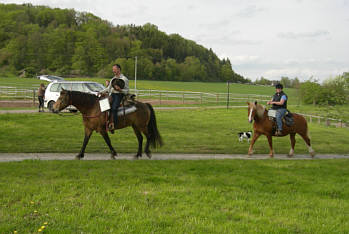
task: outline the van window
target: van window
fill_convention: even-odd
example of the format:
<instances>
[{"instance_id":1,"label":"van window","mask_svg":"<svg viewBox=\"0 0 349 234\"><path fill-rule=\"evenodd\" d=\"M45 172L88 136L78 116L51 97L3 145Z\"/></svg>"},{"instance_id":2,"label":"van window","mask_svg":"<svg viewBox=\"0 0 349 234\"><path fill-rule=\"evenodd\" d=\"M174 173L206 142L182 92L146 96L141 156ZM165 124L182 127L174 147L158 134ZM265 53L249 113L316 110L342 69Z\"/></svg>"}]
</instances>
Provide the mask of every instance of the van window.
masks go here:
<instances>
[{"instance_id":1,"label":"van window","mask_svg":"<svg viewBox=\"0 0 349 234\"><path fill-rule=\"evenodd\" d=\"M51 85L50 91L53 92L59 92L61 84L55 83Z\"/></svg>"},{"instance_id":2,"label":"van window","mask_svg":"<svg viewBox=\"0 0 349 234\"><path fill-rule=\"evenodd\" d=\"M98 92L104 89L104 88L101 84L97 83L87 83L83 85L87 86L84 88L88 88L86 89L93 92Z\"/></svg>"},{"instance_id":3,"label":"van window","mask_svg":"<svg viewBox=\"0 0 349 234\"><path fill-rule=\"evenodd\" d=\"M85 92L84 88L83 87L82 83L73 83L72 86L72 90L75 91Z\"/></svg>"},{"instance_id":4,"label":"van window","mask_svg":"<svg viewBox=\"0 0 349 234\"><path fill-rule=\"evenodd\" d=\"M71 90L72 88L71 87L71 83L61 83L61 87L59 89L60 92L62 89L62 88L66 90Z\"/></svg>"}]
</instances>

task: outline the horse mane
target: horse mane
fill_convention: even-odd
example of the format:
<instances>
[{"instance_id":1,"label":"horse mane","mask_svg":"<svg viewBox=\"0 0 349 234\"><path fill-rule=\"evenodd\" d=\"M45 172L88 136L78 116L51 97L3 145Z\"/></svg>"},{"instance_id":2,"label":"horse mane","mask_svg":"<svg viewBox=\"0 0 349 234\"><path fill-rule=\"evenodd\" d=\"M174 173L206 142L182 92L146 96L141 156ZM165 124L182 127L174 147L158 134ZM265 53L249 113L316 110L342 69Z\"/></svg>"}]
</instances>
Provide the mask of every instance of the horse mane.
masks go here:
<instances>
[{"instance_id":1,"label":"horse mane","mask_svg":"<svg viewBox=\"0 0 349 234\"><path fill-rule=\"evenodd\" d=\"M256 111L258 118L263 118L265 110L265 107L262 105L258 103L256 105Z\"/></svg>"},{"instance_id":2,"label":"horse mane","mask_svg":"<svg viewBox=\"0 0 349 234\"><path fill-rule=\"evenodd\" d=\"M70 92L75 102L81 105L87 106L91 106L95 104L98 97L96 95L88 93L77 91L68 91L66 92Z\"/></svg>"}]
</instances>

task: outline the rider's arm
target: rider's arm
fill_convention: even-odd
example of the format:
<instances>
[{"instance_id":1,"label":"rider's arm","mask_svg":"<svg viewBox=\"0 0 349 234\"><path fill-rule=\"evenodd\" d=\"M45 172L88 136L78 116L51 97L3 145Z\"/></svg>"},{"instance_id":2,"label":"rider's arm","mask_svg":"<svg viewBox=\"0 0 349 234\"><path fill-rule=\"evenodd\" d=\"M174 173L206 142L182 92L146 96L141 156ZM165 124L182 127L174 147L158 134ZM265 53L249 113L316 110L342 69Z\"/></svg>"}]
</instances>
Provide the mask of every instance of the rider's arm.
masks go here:
<instances>
[{"instance_id":1,"label":"rider's arm","mask_svg":"<svg viewBox=\"0 0 349 234\"><path fill-rule=\"evenodd\" d=\"M275 102L271 101L270 104L281 105L283 105L286 100L286 96L284 94L279 102Z\"/></svg>"}]
</instances>

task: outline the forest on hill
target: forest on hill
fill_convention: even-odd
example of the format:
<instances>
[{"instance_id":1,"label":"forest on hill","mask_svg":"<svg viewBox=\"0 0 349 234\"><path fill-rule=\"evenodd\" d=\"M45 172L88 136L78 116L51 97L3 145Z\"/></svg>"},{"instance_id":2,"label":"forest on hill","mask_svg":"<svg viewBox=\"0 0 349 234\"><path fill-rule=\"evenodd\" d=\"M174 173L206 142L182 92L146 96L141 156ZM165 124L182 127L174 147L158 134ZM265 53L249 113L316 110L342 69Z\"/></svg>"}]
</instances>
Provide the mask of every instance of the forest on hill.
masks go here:
<instances>
[{"instance_id":1,"label":"forest on hill","mask_svg":"<svg viewBox=\"0 0 349 234\"><path fill-rule=\"evenodd\" d=\"M5 76L11 74L30 76L41 74L54 74L62 76L87 76L112 77L111 64L118 63L123 67L123 73L130 78L134 78L135 59L137 56L137 77L148 80L195 81L213 82L226 81L245 83L251 81L234 72L229 59L221 59L210 49L205 48L195 42L184 38L177 34L167 34L159 30L156 26L149 23L142 26L131 25L115 25L90 13L84 12L78 12L73 9L54 9L44 6L34 6L30 4L0 4L0 75Z\"/></svg>"}]
</instances>

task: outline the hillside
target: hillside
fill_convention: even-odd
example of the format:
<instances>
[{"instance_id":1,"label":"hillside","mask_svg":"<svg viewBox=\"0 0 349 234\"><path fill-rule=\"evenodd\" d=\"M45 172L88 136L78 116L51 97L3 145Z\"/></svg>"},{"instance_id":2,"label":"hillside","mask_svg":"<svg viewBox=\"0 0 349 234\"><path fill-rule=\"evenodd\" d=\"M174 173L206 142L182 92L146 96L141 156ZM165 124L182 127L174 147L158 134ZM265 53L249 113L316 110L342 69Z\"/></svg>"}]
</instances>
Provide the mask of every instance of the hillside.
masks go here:
<instances>
[{"instance_id":1,"label":"hillside","mask_svg":"<svg viewBox=\"0 0 349 234\"><path fill-rule=\"evenodd\" d=\"M217 81L248 82L243 77L233 71L229 59L220 60L213 51L184 38L177 34L168 35L158 30L157 26L148 23L142 26L130 25L115 25L87 12L77 12L72 9L54 9L44 6L34 6L30 4L17 5L13 4L0 4L0 74L22 74L24 70L27 77L45 73L51 73L63 76L88 76L111 77L110 67L114 62L122 65L124 74L132 79L134 75L134 63L137 55L137 76L144 80L198 81Z\"/></svg>"}]
</instances>

